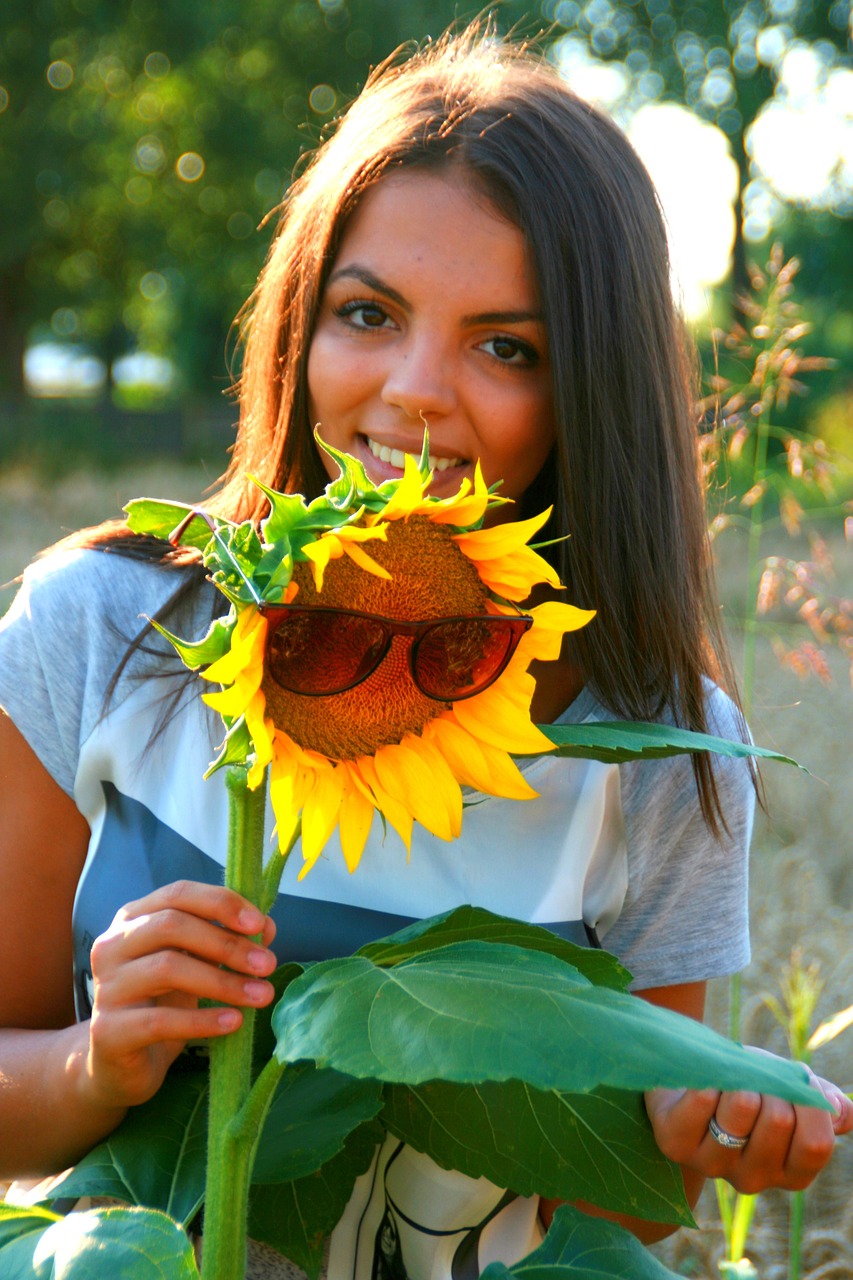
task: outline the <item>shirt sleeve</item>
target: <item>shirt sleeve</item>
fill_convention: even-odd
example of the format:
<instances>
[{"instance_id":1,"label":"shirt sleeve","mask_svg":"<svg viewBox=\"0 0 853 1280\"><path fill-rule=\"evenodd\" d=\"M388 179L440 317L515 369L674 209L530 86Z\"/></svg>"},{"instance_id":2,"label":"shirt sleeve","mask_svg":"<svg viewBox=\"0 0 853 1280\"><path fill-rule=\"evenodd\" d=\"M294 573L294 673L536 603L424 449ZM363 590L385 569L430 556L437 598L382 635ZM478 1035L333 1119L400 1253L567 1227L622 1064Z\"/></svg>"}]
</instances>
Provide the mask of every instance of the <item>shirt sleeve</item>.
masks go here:
<instances>
[{"instance_id":1,"label":"shirt sleeve","mask_svg":"<svg viewBox=\"0 0 853 1280\"><path fill-rule=\"evenodd\" d=\"M96 548L55 552L27 568L18 594L0 624L0 703L50 774L68 795L73 794L81 747L105 711L107 693L124 652L145 624L145 616L155 612L175 583L173 578L154 578L149 564ZM119 700L128 687L123 682L114 695Z\"/></svg>"},{"instance_id":2,"label":"shirt sleeve","mask_svg":"<svg viewBox=\"0 0 853 1280\"><path fill-rule=\"evenodd\" d=\"M701 812L689 755L660 760L622 765L622 792L627 844L628 886L622 913L603 941L606 948L614 951L633 974L636 989L706 980L734 973L746 965L750 959L748 917L748 855L756 796L748 760L717 756L712 764L726 829L717 837L707 826ZM743 740L744 727L735 707L721 690L711 686L708 707L710 731L717 736Z\"/></svg>"}]
</instances>

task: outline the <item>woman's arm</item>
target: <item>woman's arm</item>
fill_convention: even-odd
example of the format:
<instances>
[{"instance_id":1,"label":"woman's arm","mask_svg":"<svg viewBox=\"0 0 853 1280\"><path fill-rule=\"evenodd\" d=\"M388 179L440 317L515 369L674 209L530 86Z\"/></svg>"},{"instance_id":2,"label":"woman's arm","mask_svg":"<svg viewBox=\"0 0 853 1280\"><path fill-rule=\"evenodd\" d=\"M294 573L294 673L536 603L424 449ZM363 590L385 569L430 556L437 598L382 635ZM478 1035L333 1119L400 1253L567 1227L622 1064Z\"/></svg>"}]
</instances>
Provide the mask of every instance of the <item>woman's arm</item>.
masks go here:
<instances>
[{"instance_id":1,"label":"woman's arm","mask_svg":"<svg viewBox=\"0 0 853 1280\"><path fill-rule=\"evenodd\" d=\"M93 947L94 1012L91 1022L74 1023L71 910L89 839L89 827L70 798L55 783L7 716L0 711L0 974L0 1178L59 1172L79 1158L118 1124L129 1106L145 1101L157 1091L169 1066L188 1040L226 1034L241 1023L240 1006L262 1007L272 1000L273 986L262 979L275 968L275 957L267 947L275 929L271 921L231 890L186 882L169 885L124 908ZM202 995L229 1005L229 1009L197 1008Z\"/></svg>"},{"instance_id":2,"label":"woman's arm","mask_svg":"<svg viewBox=\"0 0 853 1280\"><path fill-rule=\"evenodd\" d=\"M681 1166L687 1199L694 1207L706 1177L723 1177L739 1191L753 1193L773 1187L797 1190L809 1185L832 1155L835 1137L853 1128L853 1105L836 1086L814 1075L813 1083L838 1110L838 1115L791 1104L771 1096L752 1093L658 1089L645 1094L647 1109L660 1150ZM706 983L700 982L645 990L636 993L644 1000L703 1021ZM652 1243L672 1233L676 1227L604 1212L595 1206L579 1202L578 1207L591 1214L617 1221L635 1233L643 1243ZM742 1150L727 1150L712 1137L707 1126L714 1116L720 1127L736 1137L749 1136L749 1141ZM560 1200L542 1201L542 1219L548 1225Z\"/></svg>"}]
</instances>

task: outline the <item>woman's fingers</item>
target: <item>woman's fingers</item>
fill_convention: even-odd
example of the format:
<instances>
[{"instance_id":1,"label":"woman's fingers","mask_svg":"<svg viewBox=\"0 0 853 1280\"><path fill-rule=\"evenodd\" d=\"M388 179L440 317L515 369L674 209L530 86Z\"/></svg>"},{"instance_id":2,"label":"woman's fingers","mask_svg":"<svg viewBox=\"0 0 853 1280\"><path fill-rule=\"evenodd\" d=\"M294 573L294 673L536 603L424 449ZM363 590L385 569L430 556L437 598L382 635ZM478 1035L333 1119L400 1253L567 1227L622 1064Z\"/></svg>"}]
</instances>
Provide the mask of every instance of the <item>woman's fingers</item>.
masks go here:
<instances>
[{"instance_id":1,"label":"woman's fingers","mask_svg":"<svg viewBox=\"0 0 853 1280\"><path fill-rule=\"evenodd\" d=\"M178 950L162 949L124 963L111 981L103 983L99 991L98 1006L103 1010L142 1003L168 996L172 993L184 993L198 999L205 999L222 1003L260 1007L268 1003L274 995L273 984L259 977L248 977ZM93 960L93 974L98 972Z\"/></svg>"},{"instance_id":2,"label":"woman's fingers","mask_svg":"<svg viewBox=\"0 0 853 1280\"><path fill-rule=\"evenodd\" d=\"M260 910L234 891L227 888L193 881L180 880L161 887L142 898L125 906L115 918L129 920L167 910L173 910L215 922L237 933L249 935L261 933L267 923L267 919Z\"/></svg>"},{"instance_id":3,"label":"woman's fingers","mask_svg":"<svg viewBox=\"0 0 853 1280\"><path fill-rule=\"evenodd\" d=\"M750 1194L774 1186L796 1191L808 1185L831 1157L836 1134L853 1128L853 1109L832 1083L814 1078L815 1087L839 1109L836 1116L814 1107L796 1106L774 1096L740 1091L735 1092L655 1090L646 1095L647 1108L659 1147L668 1157L705 1176L727 1178L739 1191Z\"/></svg>"},{"instance_id":4,"label":"woman's fingers","mask_svg":"<svg viewBox=\"0 0 853 1280\"><path fill-rule=\"evenodd\" d=\"M101 981L128 965L158 953L166 955L176 951L188 953L214 966L223 965L232 970L264 978L276 968L276 959L273 952L260 945L252 938L191 915L169 908L152 914L144 914L128 919L117 918L106 932L97 939L92 949L92 970L95 977Z\"/></svg>"}]
</instances>

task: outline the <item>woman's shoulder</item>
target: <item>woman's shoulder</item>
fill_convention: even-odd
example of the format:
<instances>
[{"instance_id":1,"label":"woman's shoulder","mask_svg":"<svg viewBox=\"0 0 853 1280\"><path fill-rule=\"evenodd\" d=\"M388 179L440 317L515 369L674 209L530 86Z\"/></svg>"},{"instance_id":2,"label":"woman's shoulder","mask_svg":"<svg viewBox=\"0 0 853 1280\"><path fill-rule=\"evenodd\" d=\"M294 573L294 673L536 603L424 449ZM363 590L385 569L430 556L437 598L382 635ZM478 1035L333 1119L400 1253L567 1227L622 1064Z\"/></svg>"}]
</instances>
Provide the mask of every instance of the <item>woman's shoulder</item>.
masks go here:
<instances>
[{"instance_id":1,"label":"woman's shoulder","mask_svg":"<svg viewBox=\"0 0 853 1280\"><path fill-rule=\"evenodd\" d=\"M21 595L32 601L70 605L78 611L100 601L112 610L128 600L147 610L146 597L165 594L176 585L173 574L165 574L156 563L122 555L105 544L85 547L59 547L35 559L23 572Z\"/></svg>"}]
</instances>

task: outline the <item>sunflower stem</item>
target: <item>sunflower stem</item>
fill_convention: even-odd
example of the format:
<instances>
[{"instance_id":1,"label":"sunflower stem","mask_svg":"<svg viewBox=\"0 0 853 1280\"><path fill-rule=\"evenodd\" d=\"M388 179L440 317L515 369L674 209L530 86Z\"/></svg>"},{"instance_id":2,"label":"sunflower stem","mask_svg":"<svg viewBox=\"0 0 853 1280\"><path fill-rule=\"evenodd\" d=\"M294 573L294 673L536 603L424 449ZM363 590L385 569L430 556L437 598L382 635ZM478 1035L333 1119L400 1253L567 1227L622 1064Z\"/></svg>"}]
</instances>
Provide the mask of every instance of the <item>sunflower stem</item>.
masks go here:
<instances>
[{"instance_id":1,"label":"sunflower stem","mask_svg":"<svg viewBox=\"0 0 853 1280\"><path fill-rule=\"evenodd\" d=\"M245 1008L239 1030L211 1041L208 1146L202 1262L202 1280L243 1280L245 1273L249 1191L257 1134L234 1122L249 1097L251 1085L252 1054L255 1011ZM255 904L261 902L263 882L263 842L267 783L252 791L248 788L245 768L228 769L229 817L228 848L225 884Z\"/></svg>"}]
</instances>

